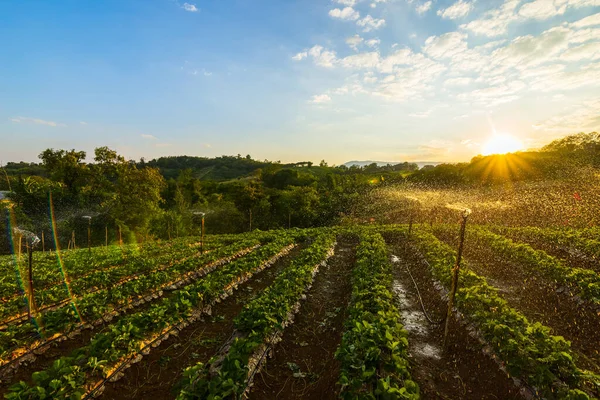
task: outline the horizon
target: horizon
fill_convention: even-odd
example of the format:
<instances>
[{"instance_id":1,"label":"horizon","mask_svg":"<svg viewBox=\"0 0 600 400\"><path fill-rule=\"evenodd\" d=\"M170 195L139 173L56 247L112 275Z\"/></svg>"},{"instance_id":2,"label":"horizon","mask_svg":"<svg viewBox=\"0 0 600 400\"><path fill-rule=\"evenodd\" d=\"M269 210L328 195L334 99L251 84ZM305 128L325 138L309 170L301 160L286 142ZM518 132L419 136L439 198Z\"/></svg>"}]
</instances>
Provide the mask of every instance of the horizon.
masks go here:
<instances>
[{"instance_id":1,"label":"horizon","mask_svg":"<svg viewBox=\"0 0 600 400\"><path fill-rule=\"evenodd\" d=\"M353 0L274 2L217 2L162 0L121 2L116 0L99 3L11 1L0 3L0 13L5 16L0 33L6 39L0 71L5 78L0 106L0 137L3 142L1 162L39 162L37 155L46 148L85 150L90 156L95 148L106 145L129 159L151 159L184 153L213 158L224 154L250 154L253 158L294 162L301 159L338 165L354 160L398 160L402 162L461 162L483 153L494 135L508 135L524 149L538 147L564 135L600 130L600 98L597 93L600 82L600 1L596 0L505 0L501 2L460 0Z\"/></svg>"}]
</instances>

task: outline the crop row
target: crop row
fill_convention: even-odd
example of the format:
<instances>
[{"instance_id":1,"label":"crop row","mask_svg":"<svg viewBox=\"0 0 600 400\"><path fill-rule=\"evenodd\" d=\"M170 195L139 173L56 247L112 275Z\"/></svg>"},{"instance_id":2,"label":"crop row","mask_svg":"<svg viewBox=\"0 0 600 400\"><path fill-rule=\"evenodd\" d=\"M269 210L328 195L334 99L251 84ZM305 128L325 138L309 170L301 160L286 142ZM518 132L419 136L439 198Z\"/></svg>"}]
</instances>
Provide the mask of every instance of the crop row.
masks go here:
<instances>
[{"instance_id":1,"label":"crop row","mask_svg":"<svg viewBox=\"0 0 600 400\"><path fill-rule=\"evenodd\" d=\"M308 248L304 249L261 295L246 305L235 320L236 331L233 340L226 346L227 352L224 356L218 354L206 364L200 363L185 370L181 390L177 399L217 399L243 396L248 388L254 375L260 367L268 348L278 341L284 328L291 322L300 305L300 297L311 285L319 267L333 252L334 236L326 233L318 236Z\"/></svg>"},{"instance_id":2,"label":"crop row","mask_svg":"<svg viewBox=\"0 0 600 400\"><path fill-rule=\"evenodd\" d=\"M523 243L517 243L510 239L481 228L472 228L468 230L467 239L473 240L480 245L488 247L497 254L528 267L535 271L539 271L543 275L555 282L568 286L575 290L580 297L596 305L600 305L600 275L595 271L587 269L567 267L557 258L550 255L543 251L534 249L530 245ZM447 231L452 228L439 226L434 229L443 229Z\"/></svg>"},{"instance_id":3,"label":"crop row","mask_svg":"<svg viewBox=\"0 0 600 400\"><path fill-rule=\"evenodd\" d=\"M66 300L70 300L70 295L77 296L112 287L136 278L141 275L154 271L158 268L167 268L176 263L198 254L197 248L187 246L183 248L164 248L161 253L147 253L130 257L126 262L107 268L97 269L90 273L82 275L76 279L72 280L65 276L66 282L50 286L41 290L36 289L34 293L35 303L41 311L55 307ZM2 323L5 324L20 320L27 316L27 312L19 312L27 302L27 293L24 293L5 302L0 311L0 318L4 319ZM68 290L66 285L68 281Z\"/></svg>"},{"instance_id":4,"label":"crop row","mask_svg":"<svg viewBox=\"0 0 600 400\"><path fill-rule=\"evenodd\" d=\"M560 336L552 336L550 328L536 322L532 323L520 312L510 307L507 302L498 295L498 290L489 285L486 280L468 269L468 264L463 263L464 267L459 280L459 288L456 295L456 307L478 330L479 335L489 344L510 375L521 379L533 388L537 394L549 399L590 399L586 391L597 391L600 383L599 377L578 368L576 364L577 356L571 349L570 343ZM451 282L450 269L454 264L456 255L453 249L438 240L433 234L417 229L412 236L414 243L427 262L434 277L449 290Z\"/></svg>"},{"instance_id":5,"label":"crop row","mask_svg":"<svg viewBox=\"0 0 600 400\"><path fill-rule=\"evenodd\" d=\"M3 357L2 364L6 363L52 341L56 340L81 329L85 325L85 321L92 325L96 325L116 315L120 312L139 305L148 300L162 296L164 290L176 284L187 283L204 275L223 263L227 262L233 257L241 256L257 245L257 240L246 240L210 253L200 254L173 265L167 270L159 270L126 282L120 285L84 295L76 301L77 308L72 305L44 312L39 320L43 325L43 335L36 335L38 328L35 324L9 325L8 329L0 333L0 353Z\"/></svg>"},{"instance_id":6,"label":"crop row","mask_svg":"<svg viewBox=\"0 0 600 400\"><path fill-rule=\"evenodd\" d=\"M574 249L589 257L600 260L600 241L598 235L593 239L588 238L579 231L563 229L564 230L534 227L521 227L515 228L496 226L488 226L489 230L502 235L507 235L515 238L519 240L530 241L542 241L553 246L559 245Z\"/></svg>"},{"instance_id":7,"label":"crop row","mask_svg":"<svg viewBox=\"0 0 600 400\"><path fill-rule=\"evenodd\" d=\"M284 235L248 255L212 272L199 281L174 291L169 298L153 304L148 309L122 317L106 331L94 335L89 344L78 349L68 357L63 357L55 361L51 368L32 374L32 385L21 382L11 388L7 399L78 398L98 387L109 377L113 376L123 364L139 361L142 351L149 352L149 347L169 333L176 334L176 327L183 327L190 321L198 319L202 311L206 311L215 302L228 295L238 284L262 268L267 260L278 255L283 249L287 250L292 240Z\"/></svg>"},{"instance_id":8,"label":"crop row","mask_svg":"<svg viewBox=\"0 0 600 400\"><path fill-rule=\"evenodd\" d=\"M399 312L394 303L391 291L391 265L388 259L386 245L380 234L364 233L360 235L360 243L357 249L357 261L352 273L352 296L341 344L335 356L341 363L341 397L345 399L370 398L419 399L419 387L411 378L409 369L407 332L399 322Z\"/></svg>"}]
</instances>

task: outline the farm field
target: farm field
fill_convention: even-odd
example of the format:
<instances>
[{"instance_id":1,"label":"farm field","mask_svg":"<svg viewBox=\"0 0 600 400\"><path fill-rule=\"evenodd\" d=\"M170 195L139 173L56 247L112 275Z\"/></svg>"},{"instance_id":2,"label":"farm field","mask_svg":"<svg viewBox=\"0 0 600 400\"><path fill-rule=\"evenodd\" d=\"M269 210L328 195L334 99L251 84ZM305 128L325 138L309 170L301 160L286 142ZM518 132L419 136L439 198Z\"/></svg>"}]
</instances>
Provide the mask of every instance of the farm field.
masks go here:
<instances>
[{"instance_id":1,"label":"farm field","mask_svg":"<svg viewBox=\"0 0 600 400\"><path fill-rule=\"evenodd\" d=\"M459 233L458 224L414 224L278 230L232 235L210 235L201 243L197 236L135 246L111 246L34 255L36 312L28 320L25 258L0 257L2 305L0 309L0 393L7 399L60 399L67 398L134 399L277 398L288 399L380 398L403 399L515 399L522 398L577 399L597 398L600 394L600 275L597 263L600 244L583 231L468 225L454 307L444 345L445 316Z\"/></svg>"}]
</instances>

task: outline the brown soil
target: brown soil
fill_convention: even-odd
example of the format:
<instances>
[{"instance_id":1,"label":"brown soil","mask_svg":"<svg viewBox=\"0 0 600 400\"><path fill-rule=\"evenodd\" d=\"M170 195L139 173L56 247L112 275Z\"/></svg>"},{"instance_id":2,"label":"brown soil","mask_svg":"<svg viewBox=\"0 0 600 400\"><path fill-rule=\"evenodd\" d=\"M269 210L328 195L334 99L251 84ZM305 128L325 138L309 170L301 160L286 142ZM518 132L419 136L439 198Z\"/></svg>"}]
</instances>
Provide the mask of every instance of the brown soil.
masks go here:
<instances>
[{"instance_id":1,"label":"brown soil","mask_svg":"<svg viewBox=\"0 0 600 400\"><path fill-rule=\"evenodd\" d=\"M507 375L501 371L496 363L483 353L481 345L477 339L471 337L464 326L452 318L449 328L449 334L446 351L443 350L444 323L432 324L425 319L414 284L407 270L407 266L416 283L428 315L435 322L442 322L447 310L447 303L441 299L439 291L434 287L434 279L428 268L414 251L406 249L403 244L394 241L389 243L391 252L398 257L394 265L395 286L399 284L404 290L405 300L398 305L409 332L409 352L411 356L411 371L413 379L419 384L423 399L467 399L471 400L494 399L521 399L518 389ZM415 320L424 322L414 327Z\"/></svg>"},{"instance_id":2,"label":"brown soil","mask_svg":"<svg viewBox=\"0 0 600 400\"><path fill-rule=\"evenodd\" d=\"M254 377L254 384L249 399L335 399L338 394L339 365L334 355L340 343L343 330L343 323L346 318L346 310L351 294L350 272L355 262L355 249L356 243L351 237L339 237L334 256L329 259L326 266L321 267L307 296L294 320L293 324L285 330L281 342L274 347L273 358L268 360L261 372Z\"/></svg>"},{"instance_id":3,"label":"brown soil","mask_svg":"<svg viewBox=\"0 0 600 400\"><path fill-rule=\"evenodd\" d=\"M276 277L299 252L301 248L297 247L287 255L281 258L272 266L257 274L238 288L236 292L212 308L212 316L192 324L181 331L177 337L172 336L140 361L124 371L124 376L116 383L107 383L101 399L171 399L175 397L174 387L181 378L181 373L184 368L200 362L207 362L230 337L234 329L233 323L234 319L244 306L273 282Z\"/></svg>"},{"instance_id":4,"label":"brown soil","mask_svg":"<svg viewBox=\"0 0 600 400\"><path fill-rule=\"evenodd\" d=\"M474 272L487 278L489 283L499 289L500 295L508 302L510 306L520 311L532 322L539 322L551 328L553 334L562 336L569 340L573 349L580 354L577 364L581 367L600 373L600 316L596 312L574 300L567 289L559 287L553 282L527 267L511 261L505 257L500 257L487 247L466 243L464 253L468 265ZM453 238L446 236L437 236L449 244L453 244Z\"/></svg>"}]
</instances>

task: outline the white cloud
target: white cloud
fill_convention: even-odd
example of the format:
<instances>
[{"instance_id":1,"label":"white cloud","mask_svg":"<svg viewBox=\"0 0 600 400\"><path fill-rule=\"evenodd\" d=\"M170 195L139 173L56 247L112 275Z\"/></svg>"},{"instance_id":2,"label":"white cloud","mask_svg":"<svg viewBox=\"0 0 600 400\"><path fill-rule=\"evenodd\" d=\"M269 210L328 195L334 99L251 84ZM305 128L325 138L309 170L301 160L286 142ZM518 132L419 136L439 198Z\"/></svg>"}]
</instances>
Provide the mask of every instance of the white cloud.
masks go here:
<instances>
[{"instance_id":1,"label":"white cloud","mask_svg":"<svg viewBox=\"0 0 600 400\"><path fill-rule=\"evenodd\" d=\"M329 95L325 94L320 94L322 95L314 95L310 101L310 103L318 104L327 103L331 101L331 97Z\"/></svg>"},{"instance_id":2,"label":"white cloud","mask_svg":"<svg viewBox=\"0 0 600 400\"><path fill-rule=\"evenodd\" d=\"M468 30L476 34L491 37L505 34L509 25L514 22L522 22L532 19L543 20L562 15L569 9L574 9L593 6L600 6L600 0L534 0L521 4L523 0L504 0L500 7L488 11L479 18L460 26L463 29ZM594 22L595 18L592 18L589 23Z\"/></svg>"},{"instance_id":3,"label":"white cloud","mask_svg":"<svg viewBox=\"0 0 600 400\"><path fill-rule=\"evenodd\" d=\"M533 128L537 130L556 131L561 132L570 133L584 129L594 130L600 128L600 117L598 111L600 108L600 100L595 99L581 102L573 106L561 115L552 117L543 121L534 124Z\"/></svg>"},{"instance_id":4,"label":"white cloud","mask_svg":"<svg viewBox=\"0 0 600 400\"><path fill-rule=\"evenodd\" d=\"M83 121L80 121L80 125L88 125L88 123Z\"/></svg>"},{"instance_id":5,"label":"white cloud","mask_svg":"<svg viewBox=\"0 0 600 400\"><path fill-rule=\"evenodd\" d=\"M341 60L342 65L347 68L367 69L371 68L372 69L377 68L380 63L380 56L378 52L370 52L366 53L361 53L353 55L346 57Z\"/></svg>"},{"instance_id":6,"label":"white cloud","mask_svg":"<svg viewBox=\"0 0 600 400\"><path fill-rule=\"evenodd\" d=\"M377 47L380 43L380 39L376 38L368 40L364 43L368 46L372 48L375 47Z\"/></svg>"},{"instance_id":7,"label":"white cloud","mask_svg":"<svg viewBox=\"0 0 600 400\"><path fill-rule=\"evenodd\" d=\"M334 0L334 2L347 6L352 7L357 3L357 0Z\"/></svg>"},{"instance_id":8,"label":"white cloud","mask_svg":"<svg viewBox=\"0 0 600 400\"><path fill-rule=\"evenodd\" d=\"M464 86L468 85L472 82L472 78L466 77L460 77L458 78L452 78L448 79L444 82L444 86L449 87Z\"/></svg>"},{"instance_id":9,"label":"white cloud","mask_svg":"<svg viewBox=\"0 0 600 400\"><path fill-rule=\"evenodd\" d=\"M66 127L67 125L63 123L60 123L53 121L44 120L36 118L18 116L10 119L12 122L19 123L31 123L40 125L44 125L54 127Z\"/></svg>"},{"instance_id":10,"label":"white cloud","mask_svg":"<svg viewBox=\"0 0 600 400\"><path fill-rule=\"evenodd\" d=\"M142 134L140 135L143 139L150 140L158 140L158 138L153 135L149 134Z\"/></svg>"},{"instance_id":11,"label":"white cloud","mask_svg":"<svg viewBox=\"0 0 600 400\"><path fill-rule=\"evenodd\" d=\"M584 27L600 25L600 13L597 13L584 18L575 22L571 24L573 27L580 28Z\"/></svg>"},{"instance_id":12,"label":"white cloud","mask_svg":"<svg viewBox=\"0 0 600 400\"><path fill-rule=\"evenodd\" d=\"M360 18L360 13L355 10L351 7L346 7L343 9L336 8L329 11L329 15L333 18L335 18L345 20L349 20L354 21Z\"/></svg>"},{"instance_id":13,"label":"white cloud","mask_svg":"<svg viewBox=\"0 0 600 400\"><path fill-rule=\"evenodd\" d=\"M446 58L451 57L468 49L466 41L467 35L459 32L450 32L439 36L432 36L427 39L423 48L423 52L434 58Z\"/></svg>"},{"instance_id":14,"label":"white cloud","mask_svg":"<svg viewBox=\"0 0 600 400\"><path fill-rule=\"evenodd\" d=\"M590 60L594 60L600 58L600 42L593 42L591 43L583 44L576 47L570 48L563 53L560 58L565 61L578 61L587 59Z\"/></svg>"},{"instance_id":15,"label":"white cloud","mask_svg":"<svg viewBox=\"0 0 600 400\"><path fill-rule=\"evenodd\" d=\"M422 4L417 6L416 8L416 12L420 15L424 14L425 13L431 9L432 5L432 1L430 0Z\"/></svg>"},{"instance_id":16,"label":"white cloud","mask_svg":"<svg viewBox=\"0 0 600 400\"><path fill-rule=\"evenodd\" d=\"M427 111L412 113L408 114L409 117L418 118L424 118L428 117L431 113L432 110L427 110Z\"/></svg>"},{"instance_id":17,"label":"white cloud","mask_svg":"<svg viewBox=\"0 0 600 400\"><path fill-rule=\"evenodd\" d=\"M331 51L326 49L319 45L315 45L308 51L308 55L312 57L316 65L330 68L333 67L337 60L335 51Z\"/></svg>"},{"instance_id":18,"label":"white cloud","mask_svg":"<svg viewBox=\"0 0 600 400\"><path fill-rule=\"evenodd\" d=\"M492 55L492 60L493 68L503 67L504 69L514 67L523 70L529 67L541 64L552 59L558 55L568 47L568 39L571 31L568 28L560 26L549 29L538 36L529 35L518 37L505 47L495 50ZM504 71L499 68L498 72Z\"/></svg>"},{"instance_id":19,"label":"white cloud","mask_svg":"<svg viewBox=\"0 0 600 400\"><path fill-rule=\"evenodd\" d=\"M358 35L355 35L346 39L346 44L350 47L356 51L358 51L358 47L364 40L363 38Z\"/></svg>"},{"instance_id":20,"label":"white cloud","mask_svg":"<svg viewBox=\"0 0 600 400\"><path fill-rule=\"evenodd\" d=\"M293 56L292 59L296 61L299 61L307 57L308 56L308 52L306 51L302 51L304 52L300 52Z\"/></svg>"},{"instance_id":21,"label":"white cloud","mask_svg":"<svg viewBox=\"0 0 600 400\"><path fill-rule=\"evenodd\" d=\"M385 26L385 20L383 19L378 19L374 18L370 15L367 15L366 17L362 19L357 21L357 25L363 27L363 31L365 32L369 32L369 31L378 29L384 26Z\"/></svg>"},{"instance_id":22,"label":"white cloud","mask_svg":"<svg viewBox=\"0 0 600 400\"><path fill-rule=\"evenodd\" d=\"M468 23L460 26L463 29L469 30L476 34L492 37L493 36L497 36L505 33L509 24L518 18L514 12L522 0L504 0L504 2L500 8L493 9L483 14L483 16Z\"/></svg>"},{"instance_id":23,"label":"white cloud","mask_svg":"<svg viewBox=\"0 0 600 400\"><path fill-rule=\"evenodd\" d=\"M182 6L183 9L189 12L197 12L199 11L195 4L185 3Z\"/></svg>"},{"instance_id":24,"label":"white cloud","mask_svg":"<svg viewBox=\"0 0 600 400\"><path fill-rule=\"evenodd\" d=\"M567 8L567 4L563 4L559 5L558 2L554 2L547 0L537 0L525 4L519 9L518 14L526 19L535 19L544 20L555 16L564 14Z\"/></svg>"},{"instance_id":25,"label":"white cloud","mask_svg":"<svg viewBox=\"0 0 600 400\"><path fill-rule=\"evenodd\" d=\"M472 2L460 0L455 3L449 7L445 9L441 9L437 11L437 15L445 19L457 19L466 17L469 13L474 7Z\"/></svg>"}]
</instances>

